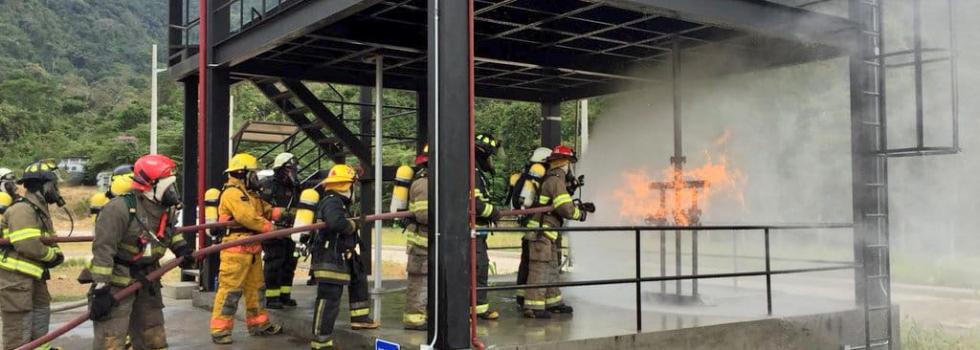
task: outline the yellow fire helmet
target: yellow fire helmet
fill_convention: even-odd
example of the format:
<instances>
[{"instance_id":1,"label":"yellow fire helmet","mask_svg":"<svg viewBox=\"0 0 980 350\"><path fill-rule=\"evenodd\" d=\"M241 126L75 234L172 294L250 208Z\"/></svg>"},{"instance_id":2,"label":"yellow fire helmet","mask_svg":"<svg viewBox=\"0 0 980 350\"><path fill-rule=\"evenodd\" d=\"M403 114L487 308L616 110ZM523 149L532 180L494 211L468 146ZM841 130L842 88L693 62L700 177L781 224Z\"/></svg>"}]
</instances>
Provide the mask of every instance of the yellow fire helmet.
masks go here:
<instances>
[{"instance_id":1,"label":"yellow fire helmet","mask_svg":"<svg viewBox=\"0 0 980 350\"><path fill-rule=\"evenodd\" d=\"M258 170L258 163L257 158L247 153L240 153L233 156L229 161L228 168L224 171L226 173L243 170Z\"/></svg>"},{"instance_id":2,"label":"yellow fire helmet","mask_svg":"<svg viewBox=\"0 0 980 350\"><path fill-rule=\"evenodd\" d=\"M352 167L345 164L339 164L332 167L326 179L322 182L328 190L329 189L343 192L350 190L352 184L358 180L358 172Z\"/></svg>"},{"instance_id":3,"label":"yellow fire helmet","mask_svg":"<svg viewBox=\"0 0 980 350\"><path fill-rule=\"evenodd\" d=\"M352 167L348 165L344 164L339 164L332 167L327 177L323 182L325 184L352 183L356 181L358 177L356 170Z\"/></svg>"}]
</instances>

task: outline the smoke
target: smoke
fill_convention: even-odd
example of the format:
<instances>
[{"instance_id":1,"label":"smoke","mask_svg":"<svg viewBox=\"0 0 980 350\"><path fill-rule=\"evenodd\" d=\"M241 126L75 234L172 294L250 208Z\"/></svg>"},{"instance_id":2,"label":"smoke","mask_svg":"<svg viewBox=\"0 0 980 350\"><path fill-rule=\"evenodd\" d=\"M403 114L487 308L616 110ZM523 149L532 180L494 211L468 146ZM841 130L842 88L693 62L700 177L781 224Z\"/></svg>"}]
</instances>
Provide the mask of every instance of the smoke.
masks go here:
<instances>
[{"instance_id":1,"label":"smoke","mask_svg":"<svg viewBox=\"0 0 980 350\"><path fill-rule=\"evenodd\" d=\"M752 37L724 44L684 52L682 59L681 104L685 168L701 166L711 157L726 156L731 168L742 174L741 190L715 194L702 208L705 225L734 224L852 223L851 168L851 121L848 61L846 56L760 69L795 53L786 53L783 41ZM980 225L979 183L974 179L980 170L980 157L975 156L980 130L976 117L980 104L969 95L980 88L979 50L975 44L980 37L980 25L970 17L980 10L978 1L957 1L956 24L960 49L959 68L961 153L947 156L900 158L889 160L890 225L895 255L928 261L929 257L963 255L980 248L980 237L974 234ZM642 90L606 98L610 104L591 131L589 148L576 169L588 177L583 199L595 202L598 210L585 225L637 225L622 216L621 200L615 193L623 191L628 174L640 171L662 179L662 170L669 167L673 149L673 102L669 66L642 72L642 76L662 82ZM633 232L570 233L574 269L571 280L633 277ZM846 261L853 260L852 230L830 230L781 231L773 234L773 257ZM936 65L926 69L926 147L951 143L950 96L948 66ZM911 81L898 70L889 70L889 142L893 148L906 147L914 134L914 120L909 120ZM565 293L631 310L633 289L620 287L570 288ZM732 232L700 232L701 255L731 255ZM643 233L643 276L659 274L659 232ZM739 255L762 256L761 232L738 233ZM704 258L702 273L735 271L729 260ZM934 46L946 47L940 23L927 25L925 41ZM851 289L852 272L803 275L836 278L842 291ZM896 50L911 41L907 32L892 31L886 43ZM926 4L924 22L935 23L947 10ZM830 1L817 11L828 13L847 13L842 1ZM739 271L762 269L759 259L741 259ZM669 276L673 271L673 233L667 233ZM800 262L774 261L773 269L812 266ZM745 55L739 45L750 45L768 54ZM905 23L900 12L890 13L888 25ZM833 296L847 306L853 296L848 292ZM690 232L683 234L684 253L690 254ZM684 274L690 274L690 256L684 255ZM819 48L799 48L828 57ZM645 292L660 290L651 284L644 287ZM726 134L727 143L715 142Z\"/></svg>"}]
</instances>

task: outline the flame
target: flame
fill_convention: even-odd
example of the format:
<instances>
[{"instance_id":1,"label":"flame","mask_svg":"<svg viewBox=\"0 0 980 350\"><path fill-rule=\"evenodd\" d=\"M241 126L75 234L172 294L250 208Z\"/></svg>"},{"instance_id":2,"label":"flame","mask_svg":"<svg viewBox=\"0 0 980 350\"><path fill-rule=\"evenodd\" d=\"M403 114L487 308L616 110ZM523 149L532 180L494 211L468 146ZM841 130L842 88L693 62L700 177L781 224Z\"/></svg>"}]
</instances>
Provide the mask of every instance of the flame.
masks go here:
<instances>
[{"instance_id":1,"label":"flame","mask_svg":"<svg viewBox=\"0 0 980 350\"><path fill-rule=\"evenodd\" d=\"M743 189L747 181L741 171L732 165L724 149L731 136L727 130L711 144L713 148L722 149L714 155L707 150L702 151L705 159L704 165L692 168L680 169L672 165L660 171L660 179L655 178L645 169L628 170L622 174L623 186L613 192L613 196L619 203L620 216L633 224L646 223L657 225L669 225L687 226L699 224L702 213L710 204L710 199L718 195L723 195L735 199L744 209L744 200Z\"/></svg>"}]
</instances>

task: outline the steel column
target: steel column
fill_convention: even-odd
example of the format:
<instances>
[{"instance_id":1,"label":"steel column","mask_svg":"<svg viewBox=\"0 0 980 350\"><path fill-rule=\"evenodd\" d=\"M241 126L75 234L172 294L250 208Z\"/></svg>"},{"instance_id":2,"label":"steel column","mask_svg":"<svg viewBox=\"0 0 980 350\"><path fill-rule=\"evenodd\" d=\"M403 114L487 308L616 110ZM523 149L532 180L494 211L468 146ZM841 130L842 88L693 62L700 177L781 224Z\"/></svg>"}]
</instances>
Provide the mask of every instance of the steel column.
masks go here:
<instances>
[{"instance_id":1,"label":"steel column","mask_svg":"<svg viewBox=\"0 0 980 350\"><path fill-rule=\"evenodd\" d=\"M372 91L371 87L361 86L359 93L359 100L360 104L359 111L359 133L361 142L366 145L370 144L372 138L369 132L372 126L373 110L371 106L372 101L371 97ZM362 179L359 185L361 190L360 197L360 212L366 214L374 214L374 187L372 181L375 175L373 169L373 163L369 162L362 162L362 168L368 171L368 175ZM373 225L364 225L361 229L361 235L362 239L359 246L364 256L371 256L373 252L372 243L373 245ZM373 271L373 262L371 259L363 260L365 264L365 269Z\"/></svg>"},{"instance_id":2,"label":"steel column","mask_svg":"<svg viewBox=\"0 0 980 350\"><path fill-rule=\"evenodd\" d=\"M183 160L181 167L181 195L184 200L181 220L184 225L191 225L197 222L197 200L198 196L197 185L198 169L196 160L198 148L198 111L197 107L198 81L194 76L183 81L184 93L184 117ZM193 244L197 249L197 233L185 233L184 237L187 242ZM193 281L194 277L181 274L181 281Z\"/></svg>"},{"instance_id":3,"label":"steel column","mask_svg":"<svg viewBox=\"0 0 980 350\"><path fill-rule=\"evenodd\" d=\"M204 165L199 168L199 178L203 175L203 188L219 188L224 182L223 172L227 165L228 139L230 84L229 71L225 68L211 66L214 55L214 43L227 37L229 28L230 14L227 8L213 12L209 10L220 7L220 0L207 0L207 9L204 20L207 40L201 40L204 44L206 66L204 70L204 92L198 96L203 96L204 116L203 135L199 135L199 147L205 150L197 155ZM218 257L211 255L203 261L201 269L201 283L204 291L213 291L216 287L216 280L218 269ZM205 246L212 244L210 237L203 237ZM221 155L216 157L207 157L207 155Z\"/></svg>"},{"instance_id":4,"label":"steel column","mask_svg":"<svg viewBox=\"0 0 980 350\"><path fill-rule=\"evenodd\" d=\"M552 148L560 144L562 140L561 125L561 103L558 101L541 102L541 144L545 147Z\"/></svg>"},{"instance_id":5,"label":"steel column","mask_svg":"<svg viewBox=\"0 0 980 350\"><path fill-rule=\"evenodd\" d=\"M434 224L429 231L429 317L428 321L429 339L435 338L434 346L439 349L461 349L470 347L469 320L469 271L459 266L469 266L469 253L468 196L460 194L470 193L469 179L474 170L468 167L472 145L468 118L462 117L469 115L470 84L464 77L468 76L469 47L468 2L456 0L428 0L428 69L430 154L434 155L429 161L430 179L429 221Z\"/></svg>"},{"instance_id":6,"label":"steel column","mask_svg":"<svg viewBox=\"0 0 980 350\"><path fill-rule=\"evenodd\" d=\"M416 153L419 154L423 151L424 147L428 142L428 119L429 112L428 107L428 92L424 86L417 90L416 101L416 121L417 125L416 130Z\"/></svg>"}]
</instances>

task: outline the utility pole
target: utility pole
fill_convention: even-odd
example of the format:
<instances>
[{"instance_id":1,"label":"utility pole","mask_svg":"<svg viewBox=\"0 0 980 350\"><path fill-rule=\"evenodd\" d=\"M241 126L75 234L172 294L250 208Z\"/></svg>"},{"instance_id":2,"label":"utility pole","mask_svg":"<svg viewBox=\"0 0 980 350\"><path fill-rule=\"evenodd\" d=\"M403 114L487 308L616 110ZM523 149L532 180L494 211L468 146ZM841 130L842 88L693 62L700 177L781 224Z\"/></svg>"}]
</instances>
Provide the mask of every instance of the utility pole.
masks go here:
<instances>
[{"instance_id":1,"label":"utility pole","mask_svg":"<svg viewBox=\"0 0 980 350\"><path fill-rule=\"evenodd\" d=\"M158 119L158 107L157 66L157 44L152 44L151 65L151 107L150 114L150 154L157 154L157 141Z\"/></svg>"},{"instance_id":2,"label":"utility pole","mask_svg":"<svg viewBox=\"0 0 980 350\"><path fill-rule=\"evenodd\" d=\"M150 147L149 154L158 154L158 74L167 71L166 69L157 69L158 59L158 46L154 43L152 46L151 61L151 91L150 114Z\"/></svg>"}]
</instances>

